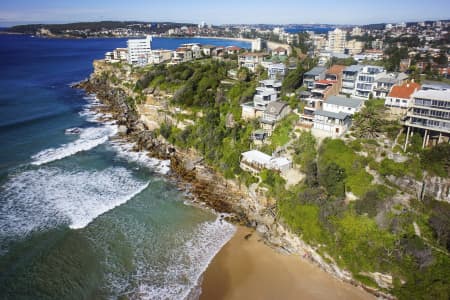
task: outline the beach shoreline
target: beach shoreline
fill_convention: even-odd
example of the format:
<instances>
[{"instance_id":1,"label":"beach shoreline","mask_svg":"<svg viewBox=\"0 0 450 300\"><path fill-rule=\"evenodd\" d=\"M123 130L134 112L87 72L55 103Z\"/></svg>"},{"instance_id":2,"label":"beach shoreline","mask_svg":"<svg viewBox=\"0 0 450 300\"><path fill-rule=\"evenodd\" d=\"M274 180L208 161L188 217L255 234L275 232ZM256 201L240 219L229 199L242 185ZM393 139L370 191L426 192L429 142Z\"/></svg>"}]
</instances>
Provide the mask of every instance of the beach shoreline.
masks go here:
<instances>
[{"instance_id":1,"label":"beach shoreline","mask_svg":"<svg viewBox=\"0 0 450 300\"><path fill-rule=\"evenodd\" d=\"M264 239L254 229L238 226L235 234L221 249L215 256L202 276L200 300L233 299L344 299L352 300L363 299L376 299L373 295L360 288L339 280L297 255L282 253L264 243Z\"/></svg>"}]
</instances>

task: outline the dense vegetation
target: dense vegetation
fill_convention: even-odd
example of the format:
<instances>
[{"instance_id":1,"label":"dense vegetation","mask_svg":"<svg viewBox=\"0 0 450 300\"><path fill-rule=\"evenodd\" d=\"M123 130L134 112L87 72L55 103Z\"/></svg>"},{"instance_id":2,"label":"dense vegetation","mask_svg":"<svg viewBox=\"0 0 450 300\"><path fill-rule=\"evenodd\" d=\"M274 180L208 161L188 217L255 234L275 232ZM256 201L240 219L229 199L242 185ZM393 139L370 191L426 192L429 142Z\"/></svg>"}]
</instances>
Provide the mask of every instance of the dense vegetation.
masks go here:
<instances>
[{"instance_id":1,"label":"dense vegetation","mask_svg":"<svg viewBox=\"0 0 450 300\"><path fill-rule=\"evenodd\" d=\"M391 175L399 177L408 176L421 180L424 168L432 175L449 176L450 145L443 145L427 150L420 149L420 135L415 135L406 154L401 148L395 150L409 157L406 162L400 163L386 157L379 138L396 139L401 127L398 123L383 120L384 107L382 101L376 99L368 101L366 107L355 117L353 134L344 140L325 139L319 144L310 132L297 132L298 138L294 134L294 126L297 116L292 114L282 121L262 150L270 154L277 147L289 145L295 164L305 175L305 179L296 185L286 188L286 182L278 173L263 170L258 179L241 170L239 166L240 154L252 148L251 134L259 127L257 121L246 121L241 119L241 104L251 100L258 79L262 78L263 74L243 73L242 80L234 81L226 77L228 70L236 67L235 63L204 60L175 66L159 66L141 70L141 77L134 90L139 94L148 89L160 89L174 94L170 105L181 107L191 113L182 117L194 121L181 130L173 120L163 124L158 133L180 148L197 150L209 164L228 178L233 178L246 185L259 181L261 186L268 189L267 195L276 199L278 219L294 231L326 257L331 257L341 267L351 271L354 277L366 284L376 286L375 281L364 272L381 272L393 275L393 289L388 291L402 299L448 299L450 295L450 259L448 255L450 243L450 205L427 198L423 201L407 196L401 188L386 179ZM300 86L304 64L300 64L297 70L292 70L283 83L283 93L290 93ZM368 169L378 173L384 183L377 182ZM420 228L421 234L415 232L414 223Z\"/></svg>"}]
</instances>

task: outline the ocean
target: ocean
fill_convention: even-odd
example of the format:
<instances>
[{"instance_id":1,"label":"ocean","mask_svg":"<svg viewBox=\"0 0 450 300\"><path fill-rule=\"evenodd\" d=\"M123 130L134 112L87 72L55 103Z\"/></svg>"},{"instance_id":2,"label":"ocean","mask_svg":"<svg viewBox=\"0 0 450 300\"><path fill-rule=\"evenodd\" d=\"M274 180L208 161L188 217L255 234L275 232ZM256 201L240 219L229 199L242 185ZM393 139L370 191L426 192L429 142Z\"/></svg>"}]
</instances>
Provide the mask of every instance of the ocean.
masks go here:
<instances>
[{"instance_id":1,"label":"ocean","mask_svg":"<svg viewBox=\"0 0 450 300\"><path fill-rule=\"evenodd\" d=\"M118 128L114 122L99 122L101 116L92 109L99 104L94 95L87 95L82 91L70 88L70 84L85 79L92 71L92 61L103 57L104 53L118 47L126 47L126 39L43 39L19 35L0 35L0 186L0 299L181 299L198 295L198 286L201 275L213 257L235 232L233 225L220 221L215 213L189 204L184 194L164 175L169 171L167 162L149 158L143 153L131 152L131 145L114 138ZM154 38L153 48L175 49L182 43L197 42L216 45L250 47L245 42L211 39L176 39ZM74 135L65 130L78 127Z\"/></svg>"}]
</instances>

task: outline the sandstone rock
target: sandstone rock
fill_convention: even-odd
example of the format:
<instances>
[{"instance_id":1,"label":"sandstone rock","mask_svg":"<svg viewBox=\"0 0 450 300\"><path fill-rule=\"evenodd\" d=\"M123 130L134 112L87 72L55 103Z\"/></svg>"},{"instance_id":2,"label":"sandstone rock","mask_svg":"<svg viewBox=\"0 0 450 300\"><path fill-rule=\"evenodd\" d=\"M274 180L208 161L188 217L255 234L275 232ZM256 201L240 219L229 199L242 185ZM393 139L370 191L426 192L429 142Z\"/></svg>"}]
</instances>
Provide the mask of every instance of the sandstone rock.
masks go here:
<instances>
[{"instance_id":1,"label":"sandstone rock","mask_svg":"<svg viewBox=\"0 0 450 300\"><path fill-rule=\"evenodd\" d=\"M120 125L118 128L118 133L121 134L127 134L128 130L126 126L124 125Z\"/></svg>"},{"instance_id":2,"label":"sandstone rock","mask_svg":"<svg viewBox=\"0 0 450 300\"><path fill-rule=\"evenodd\" d=\"M259 233L263 234L263 235L268 233L269 229L266 225L262 224L258 224L256 228L256 229Z\"/></svg>"}]
</instances>

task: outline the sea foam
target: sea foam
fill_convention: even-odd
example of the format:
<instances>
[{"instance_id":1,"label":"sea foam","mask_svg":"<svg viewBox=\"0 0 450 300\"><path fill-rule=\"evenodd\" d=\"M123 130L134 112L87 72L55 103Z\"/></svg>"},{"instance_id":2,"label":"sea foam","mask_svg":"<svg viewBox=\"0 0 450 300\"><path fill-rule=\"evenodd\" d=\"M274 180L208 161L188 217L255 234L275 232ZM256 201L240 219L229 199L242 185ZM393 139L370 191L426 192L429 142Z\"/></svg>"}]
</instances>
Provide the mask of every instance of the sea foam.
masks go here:
<instances>
[{"instance_id":1,"label":"sea foam","mask_svg":"<svg viewBox=\"0 0 450 300\"><path fill-rule=\"evenodd\" d=\"M146 188L149 183L136 179L132 172L122 167L110 167L106 169L97 171L75 170L69 171L54 167L40 167L39 169L27 171L11 177L3 186L0 204L0 244L4 244L1 240L10 237L25 236L32 231L49 229L64 224L68 225L73 229L82 228L86 226L98 216L127 201Z\"/></svg>"},{"instance_id":2,"label":"sea foam","mask_svg":"<svg viewBox=\"0 0 450 300\"><path fill-rule=\"evenodd\" d=\"M60 147L46 149L32 156L33 161L32 162L33 165L41 165L46 164L53 161L62 159L73 155L77 153L82 151L86 151L94 148L106 142L109 138L117 133L117 127L114 125L107 125L100 127L94 127L82 129L78 139L73 142L61 145Z\"/></svg>"},{"instance_id":3,"label":"sea foam","mask_svg":"<svg viewBox=\"0 0 450 300\"><path fill-rule=\"evenodd\" d=\"M81 129L78 139L72 142L58 146L60 147L46 149L32 156L32 165L41 165L45 164L68 157L80 152L90 150L108 141L110 137L116 135L118 130L117 126L113 120L106 121L104 120L112 117L108 114L100 113L95 111L94 107L103 105L93 96L87 96L84 98L88 101L80 115L86 118L87 121L93 123L98 123L98 126Z\"/></svg>"},{"instance_id":4,"label":"sea foam","mask_svg":"<svg viewBox=\"0 0 450 300\"><path fill-rule=\"evenodd\" d=\"M160 174L166 175L170 170L170 160L162 160L150 157L148 151L134 151L135 143L131 143L116 141L111 143L112 147L117 154L118 157L145 167L155 171Z\"/></svg>"},{"instance_id":5,"label":"sea foam","mask_svg":"<svg viewBox=\"0 0 450 300\"><path fill-rule=\"evenodd\" d=\"M235 226L218 218L214 221L210 221L201 223L189 234L190 238L185 241L180 247L176 247L166 250L169 260L164 267L158 266L156 261L150 261L136 254L134 264L137 269L132 277L124 277L111 274L108 278L109 288L115 296L126 295L131 299L187 299L194 294L201 283L200 280L202 275L214 257L220 250L231 238L236 230ZM180 232L179 238L183 239L184 232Z\"/></svg>"}]
</instances>

